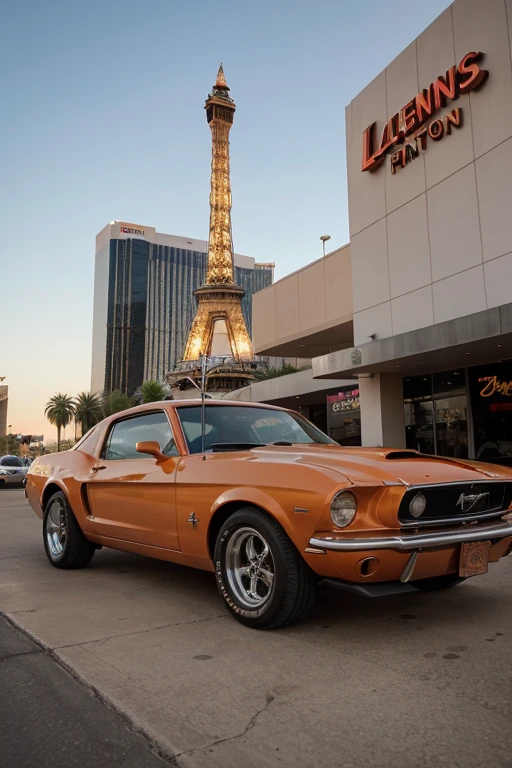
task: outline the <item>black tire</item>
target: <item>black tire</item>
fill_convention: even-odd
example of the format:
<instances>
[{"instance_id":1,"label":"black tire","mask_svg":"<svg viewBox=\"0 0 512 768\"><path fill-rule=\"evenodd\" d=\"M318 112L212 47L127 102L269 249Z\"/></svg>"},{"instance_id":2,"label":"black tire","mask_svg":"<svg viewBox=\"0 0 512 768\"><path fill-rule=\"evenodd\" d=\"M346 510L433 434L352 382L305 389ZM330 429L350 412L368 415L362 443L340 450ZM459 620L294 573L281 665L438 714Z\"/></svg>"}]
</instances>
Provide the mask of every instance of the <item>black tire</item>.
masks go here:
<instances>
[{"instance_id":1,"label":"black tire","mask_svg":"<svg viewBox=\"0 0 512 768\"><path fill-rule=\"evenodd\" d=\"M93 557L96 546L87 540L77 522L64 493L59 491L50 497L45 507L43 522L43 540L46 553L50 562L54 567L62 569L78 569L87 566ZM60 524L59 532L55 530L58 520Z\"/></svg>"},{"instance_id":2,"label":"black tire","mask_svg":"<svg viewBox=\"0 0 512 768\"><path fill-rule=\"evenodd\" d=\"M460 577L455 574L443 575L445 576L434 577L413 581L411 581L411 585L423 591L429 592L430 591L435 591L449 588L457 585L465 581L466 577Z\"/></svg>"},{"instance_id":3,"label":"black tire","mask_svg":"<svg viewBox=\"0 0 512 768\"><path fill-rule=\"evenodd\" d=\"M214 555L214 562L218 588L231 614L242 623L253 628L272 630L291 624L303 617L314 601L316 579L315 575L303 560L279 524L266 514L252 507L245 507L232 514L222 526L217 537ZM254 577L261 579L256 591L262 587L263 593L268 587L268 593L255 598L263 600L259 605L248 605L244 598L249 599L243 584L237 582L233 570L229 568L230 559L236 551L236 540L242 542L242 536L251 537L262 547L258 557L262 557L264 545L268 545L269 554L260 562L260 566L246 566L247 570L253 567L261 567L266 577ZM269 571L273 571L271 586L267 584ZM242 578L251 585L250 577L247 573ZM239 543L240 557L243 543ZM256 532L253 537L248 531Z\"/></svg>"}]
</instances>

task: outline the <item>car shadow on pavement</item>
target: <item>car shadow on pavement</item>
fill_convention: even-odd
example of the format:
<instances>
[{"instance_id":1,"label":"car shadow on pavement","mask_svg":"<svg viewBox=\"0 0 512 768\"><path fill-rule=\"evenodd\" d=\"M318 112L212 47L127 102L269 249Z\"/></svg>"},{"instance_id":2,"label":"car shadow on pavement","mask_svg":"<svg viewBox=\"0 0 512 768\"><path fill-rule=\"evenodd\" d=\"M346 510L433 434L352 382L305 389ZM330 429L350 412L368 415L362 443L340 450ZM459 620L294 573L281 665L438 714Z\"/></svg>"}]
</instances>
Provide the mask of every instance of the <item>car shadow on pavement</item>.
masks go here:
<instances>
[{"instance_id":1,"label":"car shadow on pavement","mask_svg":"<svg viewBox=\"0 0 512 768\"><path fill-rule=\"evenodd\" d=\"M318 588L315 604L302 623L302 631L315 630L320 626L328 628L340 625L347 631L361 632L361 622L367 622L379 627L379 637L383 640L386 633L386 625L392 625L392 633L396 635L397 625L409 632L414 628L448 629L452 627L457 629L465 619L477 616L480 622L485 622L486 616L495 613L495 602L504 600L501 596L493 600L491 591L485 588L485 582L473 585L468 582L449 589L426 593L420 591L375 598L367 598L327 586Z\"/></svg>"},{"instance_id":2,"label":"car shadow on pavement","mask_svg":"<svg viewBox=\"0 0 512 768\"><path fill-rule=\"evenodd\" d=\"M99 571L106 574L118 575L127 574L135 574L142 577L149 582L160 583L166 583L179 590L186 589L188 593L191 589L204 590L217 596L217 589L213 572L205 571L141 555L123 552L110 549L103 549L98 552L87 567L86 572Z\"/></svg>"},{"instance_id":3,"label":"car shadow on pavement","mask_svg":"<svg viewBox=\"0 0 512 768\"><path fill-rule=\"evenodd\" d=\"M280 633L315 632L320 628L343 627L344 632L361 631L361 622L378 625L380 638L386 634L386 624L393 624L394 634L398 625L409 633L413 626L458 627L465 618L476 615L483 621L496 610L495 601L504 599L493 589L487 588L485 576L448 589L427 593L418 591L376 598L368 598L328 586L319 585L314 605L308 615L298 624L279 630ZM192 595L202 601L210 601L221 609L223 604L219 595L213 573L138 555L110 550L103 550L96 555L88 569L118 576L125 574L134 575L148 587L168 588L173 594Z\"/></svg>"}]
</instances>

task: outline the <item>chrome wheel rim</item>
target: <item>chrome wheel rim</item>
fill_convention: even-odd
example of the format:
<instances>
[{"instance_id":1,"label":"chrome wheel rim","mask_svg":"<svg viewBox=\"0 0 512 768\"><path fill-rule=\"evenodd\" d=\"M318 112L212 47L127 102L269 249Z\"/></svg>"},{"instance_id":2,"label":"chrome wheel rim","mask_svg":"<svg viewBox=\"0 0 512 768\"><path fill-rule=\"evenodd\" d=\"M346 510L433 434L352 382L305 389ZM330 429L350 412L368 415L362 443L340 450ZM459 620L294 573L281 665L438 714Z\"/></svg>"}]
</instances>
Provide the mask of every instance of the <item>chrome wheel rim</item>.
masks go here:
<instances>
[{"instance_id":1,"label":"chrome wheel rim","mask_svg":"<svg viewBox=\"0 0 512 768\"><path fill-rule=\"evenodd\" d=\"M63 554L66 543L67 535L66 515L62 504L56 500L51 505L48 511L46 522L46 540L50 554L54 559L58 558Z\"/></svg>"},{"instance_id":2,"label":"chrome wheel rim","mask_svg":"<svg viewBox=\"0 0 512 768\"><path fill-rule=\"evenodd\" d=\"M245 607L253 609L259 609L269 600L274 587L275 567L269 544L261 534L252 527L244 527L235 531L227 543L225 561L227 580L236 599Z\"/></svg>"}]
</instances>

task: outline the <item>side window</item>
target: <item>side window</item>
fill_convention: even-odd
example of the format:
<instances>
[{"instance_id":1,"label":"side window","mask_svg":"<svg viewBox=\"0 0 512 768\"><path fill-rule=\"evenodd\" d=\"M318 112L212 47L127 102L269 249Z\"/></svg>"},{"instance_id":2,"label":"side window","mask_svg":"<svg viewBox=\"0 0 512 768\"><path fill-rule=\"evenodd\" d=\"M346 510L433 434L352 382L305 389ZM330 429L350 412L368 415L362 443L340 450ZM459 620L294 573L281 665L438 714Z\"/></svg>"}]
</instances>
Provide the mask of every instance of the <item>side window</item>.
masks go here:
<instances>
[{"instance_id":1,"label":"side window","mask_svg":"<svg viewBox=\"0 0 512 768\"><path fill-rule=\"evenodd\" d=\"M198 407L185 407L179 409L179 417L187 442L189 450L191 454L200 453L202 448L201 425L201 409ZM211 423L212 409L207 408L205 415L205 447L207 450L212 442L220 441L219 429Z\"/></svg>"},{"instance_id":2,"label":"side window","mask_svg":"<svg viewBox=\"0 0 512 768\"><path fill-rule=\"evenodd\" d=\"M115 422L111 428L102 451L102 457L107 460L116 460L140 458L151 458L146 454L142 454L136 451L136 443L146 441L157 441L162 452L167 456L173 456L178 454L168 419L165 413L161 412L149 413Z\"/></svg>"}]
</instances>

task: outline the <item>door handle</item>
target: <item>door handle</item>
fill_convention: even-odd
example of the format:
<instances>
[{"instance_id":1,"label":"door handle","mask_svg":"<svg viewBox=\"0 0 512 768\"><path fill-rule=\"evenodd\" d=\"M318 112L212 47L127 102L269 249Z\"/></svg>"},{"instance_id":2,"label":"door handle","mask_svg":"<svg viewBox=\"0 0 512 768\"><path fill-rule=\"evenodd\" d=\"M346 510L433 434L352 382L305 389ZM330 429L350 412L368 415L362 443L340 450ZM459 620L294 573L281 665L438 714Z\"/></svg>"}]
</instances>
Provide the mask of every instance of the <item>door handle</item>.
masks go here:
<instances>
[{"instance_id":1,"label":"door handle","mask_svg":"<svg viewBox=\"0 0 512 768\"><path fill-rule=\"evenodd\" d=\"M91 466L90 473L94 473L99 471L100 470L106 469L106 466L104 465L96 465L92 467Z\"/></svg>"}]
</instances>

